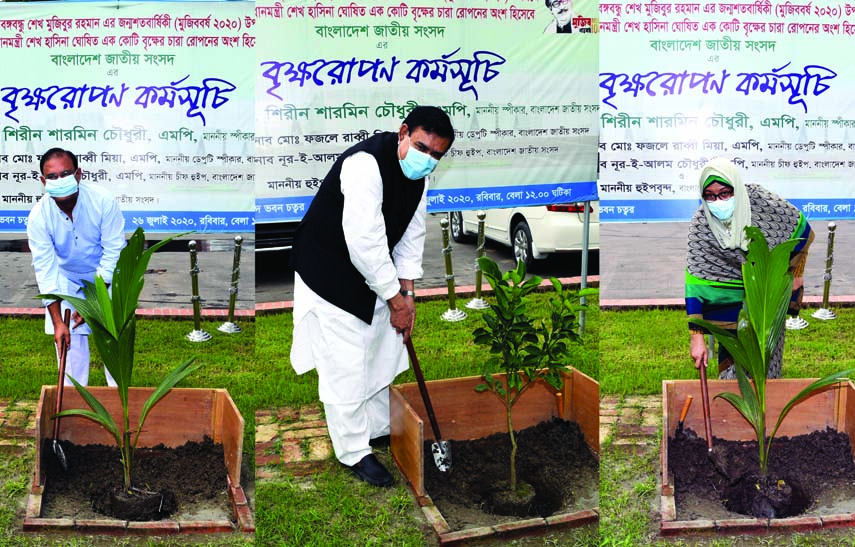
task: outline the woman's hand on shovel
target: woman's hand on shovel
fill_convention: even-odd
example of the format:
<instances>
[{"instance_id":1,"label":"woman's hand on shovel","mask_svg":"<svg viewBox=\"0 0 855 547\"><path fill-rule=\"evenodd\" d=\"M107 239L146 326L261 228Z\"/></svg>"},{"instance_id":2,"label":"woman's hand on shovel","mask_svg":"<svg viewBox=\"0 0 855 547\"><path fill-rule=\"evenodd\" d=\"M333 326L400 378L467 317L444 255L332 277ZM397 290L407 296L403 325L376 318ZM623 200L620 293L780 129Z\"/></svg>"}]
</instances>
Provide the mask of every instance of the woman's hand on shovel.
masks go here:
<instances>
[{"instance_id":1,"label":"woman's hand on shovel","mask_svg":"<svg viewBox=\"0 0 855 547\"><path fill-rule=\"evenodd\" d=\"M707 348L703 333L691 333L690 352L692 360L693 359L695 368L699 369L707 366L708 356Z\"/></svg>"}]
</instances>

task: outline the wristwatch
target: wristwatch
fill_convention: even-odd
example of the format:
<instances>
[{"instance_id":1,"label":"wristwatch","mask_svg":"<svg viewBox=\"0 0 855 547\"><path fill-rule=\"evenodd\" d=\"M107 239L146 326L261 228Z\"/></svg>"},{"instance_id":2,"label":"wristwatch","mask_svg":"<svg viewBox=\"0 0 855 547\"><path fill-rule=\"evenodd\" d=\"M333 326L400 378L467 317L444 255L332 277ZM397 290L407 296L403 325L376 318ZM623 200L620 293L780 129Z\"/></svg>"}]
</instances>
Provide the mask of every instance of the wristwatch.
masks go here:
<instances>
[{"instance_id":1,"label":"wristwatch","mask_svg":"<svg viewBox=\"0 0 855 547\"><path fill-rule=\"evenodd\" d=\"M402 290L404 289L400 290L400 294L405 297L413 297L415 296L415 292L411 290Z\"/></svg>"}]
</instances>

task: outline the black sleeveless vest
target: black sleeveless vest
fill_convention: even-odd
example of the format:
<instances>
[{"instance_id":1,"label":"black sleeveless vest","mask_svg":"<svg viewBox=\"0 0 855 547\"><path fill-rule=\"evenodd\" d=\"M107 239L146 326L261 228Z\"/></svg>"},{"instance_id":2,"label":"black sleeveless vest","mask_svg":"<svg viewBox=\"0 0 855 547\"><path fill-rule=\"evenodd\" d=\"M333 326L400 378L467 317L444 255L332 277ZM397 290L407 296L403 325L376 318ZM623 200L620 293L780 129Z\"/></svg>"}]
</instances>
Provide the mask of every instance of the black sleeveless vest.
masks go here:
<instances>
[{"instance_id":1,"label":"black sleeveless vest","mask_svg":"<svg viewBox=\"0 0 855 547\"><path fill-rule=\"evenodd\" d=\"M319 188L297 230L291 256L291 266L311 289L325 300L371 325L377 294L370 289L365 279L351 263L343 232L342 221L344 197L341 191L340 177L342 162L354 153L363 152L371 154L377 162L383 183L383 201L381 209L384 220L389 253L401 239L416 211L424 190L424 178L414 181L406 178L400 167L397 154L398 134L392 131L376 134L346 150L336 161Z\"/></svg>"}]
</instances>

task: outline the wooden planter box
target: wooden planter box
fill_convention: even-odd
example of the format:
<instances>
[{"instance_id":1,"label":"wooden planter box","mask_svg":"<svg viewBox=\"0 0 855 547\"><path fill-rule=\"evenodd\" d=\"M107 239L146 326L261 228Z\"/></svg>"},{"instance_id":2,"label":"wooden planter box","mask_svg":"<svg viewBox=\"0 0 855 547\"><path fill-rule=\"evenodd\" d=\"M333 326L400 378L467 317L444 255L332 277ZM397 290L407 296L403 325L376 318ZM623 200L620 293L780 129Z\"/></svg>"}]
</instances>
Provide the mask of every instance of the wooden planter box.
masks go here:
<instances>
[{"instance_id":1,"label":"wooden planter box","mask_svg":"<svg viewBox=\"0 0 855 547\"><path fill-rule=\"evenodd\" d=\"M424 488L424 441L434 439L417 383L390 386L391 440L391 452L398 466L410 484L424 512L436 531L441 544L455 543L495 534L529 535L547 532L547 527L569 527L580 526L598 520L598 508L560 515L554 515L545 519L539 518L503 525L452 532L445 520L433 504ZM426 382L440 430L445 440L473 440L499 432L507 432L506 414L503 406L492 393L477 393L474 388L483 381L480 376ZM554 417L575 421L579 424L588 445L595 453L599 454L599 386L593 379L572 368L570 374L564 374L564 388L559 392L541 380L525 394L514 407L514 427L524 429Z\"/></svg>"},{"instance_id":2,"label":"wooden planter box","mask_svg":"<svg viewBox=\"0 0 855 547\"><path fill-rule=\"evenodd\" d=\"M773 519L762 519L750 517L721 520L681 520L676 513L673 476L668 465L668 439L674 436L682 406L687 396L692 395L696 400L684 423L684 428L690 428L705 440L705 434L699 381L692 380L663 381L663 433L661 451L662 484L661 497L662 535L667 536L694 534L733 534L802 531L855 525L855 513ZM801 435L828 428L848 433L850 439L855 438L855 386L851 381L838 388L828 388L801 403L787 416L775 437ZM725 401L713 398L718 394L727 391L738 392L737 382L733 380L710 380L708 384L710 401L712 430L715 437L727 440L755 440L753 431L747 422ZM767 416L777 416L784 405L814 379L782 379L767 381Z\"/></svg>"},{"instance_id":3,"label":"wooden planter box","mask_svg":"<svg viewBox=\"0 0 855 547\"><path fill-rule=\"evenodd\" d=\"M238 529L244 532L254 532L253 518L241 484L244 420L225 389L174 388L153 407L146 420L144 432L140 436L137 448L152 447L162 443L168 447L177 447L189 441L200 442L207 436L224 448L225 464L228 471L228 485ZM36 456L32 484L23 531L41 532L45 531L72 530L88 533L140 533L153 534L199 532L203 533L236 531L236 527L229 521L202 521L184 522L168 520L140 523L108 519L82 522L71 519L55 519L41 518L41 498L46 478L42 463L43 441L53 437L54 423L52 419L56 402L57 386L43 386L36 414ZM116 442L111 435L96 423L82 417L64 417L61 422L59 439L72 442L77 445L98 444L113 446ZM116 388L90 386L89 390L113 416L117 423L121 424L122 409ZM131 424L138 424L140 410L154 388L129 388L129 411ZM73 387L64 387L62 410L89 408Z\"/></svg>"}]
</instances>

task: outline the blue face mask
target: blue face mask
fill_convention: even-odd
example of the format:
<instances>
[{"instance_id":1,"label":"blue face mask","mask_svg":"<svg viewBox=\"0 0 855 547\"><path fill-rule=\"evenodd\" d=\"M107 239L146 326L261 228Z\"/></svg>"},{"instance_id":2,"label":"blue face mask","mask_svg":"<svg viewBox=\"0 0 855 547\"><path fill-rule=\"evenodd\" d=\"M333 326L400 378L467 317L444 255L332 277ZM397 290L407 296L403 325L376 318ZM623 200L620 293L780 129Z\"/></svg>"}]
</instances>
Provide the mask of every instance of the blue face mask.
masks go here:
<instances>
[{"instance_id":1,"label":"blue face mask","mask_svg":"<svg viewBox=\"0 0 855 547\"><path fill-rule=\"evenodd\" d=\"M436 167L438 163L436 159L427 154L417 150L410 146L404 159L399 161L402 170L406 177L411 180L419 180L430 174Z\"/></svg>"},{"instance_id":2,"label":"blue face mask","mask_svg":"<svg viewBox=\"0 0 855 547\"><path fill-rule=\"evenodd\" d=\"M46 179L45 190L51 197L58 198L66 197L78 191L78 183L74 174L72 174L65 177L53 180Z\"/></svg>"},{"instance_id":3,"label":"blue face mask","mask_svg":"<svg viewBox=\"0 0 855 547\"><path fill-rule=\"evenodd\" d=\"M735 210L735 200L732 196L730 199L724 200L720 199L712 202L707 202L707 205L711 213L720 220L725 221L730 220Z\"/></svg>"}]
</instances>

